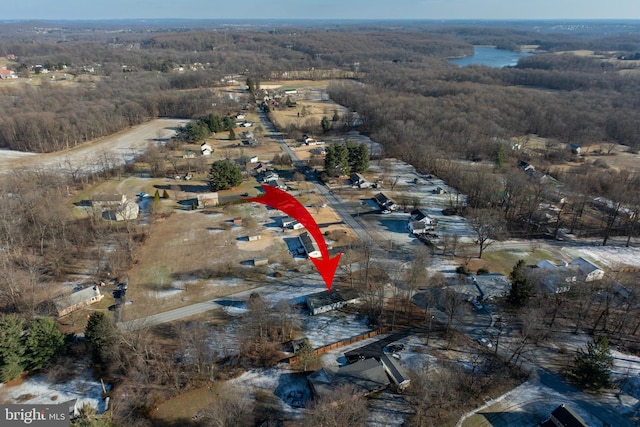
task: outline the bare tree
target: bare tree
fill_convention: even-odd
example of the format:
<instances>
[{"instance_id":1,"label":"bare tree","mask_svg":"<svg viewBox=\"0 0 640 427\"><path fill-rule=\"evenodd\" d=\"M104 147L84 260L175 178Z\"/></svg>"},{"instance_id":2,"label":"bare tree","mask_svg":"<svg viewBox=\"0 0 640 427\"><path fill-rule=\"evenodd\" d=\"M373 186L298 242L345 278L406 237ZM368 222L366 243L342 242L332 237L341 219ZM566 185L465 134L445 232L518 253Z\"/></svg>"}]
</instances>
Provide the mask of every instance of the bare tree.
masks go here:
<instances>
[{"instance_id":1,"label":"bare tree","mask_svg":"<svg viewBox=\"0 0 640 427\"><path fill-rule=\"evenodd\" d=\"M305 421L305 425L316 426L347 427L352 427L365 426L367 421L368 413L366 401L361 391L352 385L342 385L333 390L331 393L321 397L310 405Z\"/></svg>"},{"instance_id":2,"label":"bare tree","mask_svg":"<svg viewBox=\"0 0 640 427\"><path fill-rule=\"evenodd\" d=\"M502 239L505 233L506 225L502 216L498 215L495 211L487 209L472 209L468 216L469 224L475 233L476 237L476 243L479 247L479 251L478 258L481 259L484 251L493 241Z\"/></svg>"}]
</instances>

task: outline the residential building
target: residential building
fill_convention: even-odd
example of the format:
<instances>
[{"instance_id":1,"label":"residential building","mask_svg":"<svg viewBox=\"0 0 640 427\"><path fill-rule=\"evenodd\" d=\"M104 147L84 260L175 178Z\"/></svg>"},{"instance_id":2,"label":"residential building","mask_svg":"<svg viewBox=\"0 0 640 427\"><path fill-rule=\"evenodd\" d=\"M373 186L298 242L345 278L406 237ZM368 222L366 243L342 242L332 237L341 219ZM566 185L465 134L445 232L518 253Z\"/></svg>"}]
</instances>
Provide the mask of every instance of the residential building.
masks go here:
<instances>
[{"instance_id":1,"label":"residential building","mask_svg":"<svg viewBox=\"0 0 640 427\"><path fill-rule=\"evenodd\" d=\"M385 371L396 387L400 390L402 390L409 386L410 380L408 376L399 365L394 358L389 356L383 353L380 357L380 361Z\"/></svg>"},{"instance_id":2,"label":"residential building","mask_svg":"<svg viewBox=\"0 0 640 427\"><path fill-rule=\"evenodd\" d=\"M575 259L568 264L571 266L576 266L579 271L579 275L578 279L588 282L592 281L601 280L604 276L604 271L600 267L589 261L581 257Z\"/></svg>"},{"instance_id":3,"label":"residential building","mask_svg":"<svg viewBox=\"0 0 640 427\"><path fill-rule=\"evenodd\" d=\"M54 305L56 308L58 316L61 317L79 309L98 302L104 298L100 291L98 286L94 285L66 296L60 297L53 300Z\"/></svg>"},{"instance_id":4,"label":"residential building","mask_svg":"<svg viewBox=\"0 0 640 427\"><path fill-rule=\"evenodd\" d=\"M323 368L308 376L308 380L312 393L315 398L319 398L331 395L334 389L342 385L349 385L353 386L360 392L365 395L381 391L388 387L390 382L381 363L372 357L337 369L327 368Z\"/></svg>"},{"instance_id":5,"label":"residential building","mask_svg":"<svg viewBox=\"0 0 640 427\"><path fill-rule=\"evenodd\" d=\"M373 200L379 205L381 209L386 210L396 210L398 206L393 199L390 198L381 192L373 196Z\"/></svg>"},{"instance_id":6,"label":"residential building","mask_svg":"<svg viewBox=\"0 0 640 427\"><path fill-rule=\"evenodd\" d=\"M589 426L583 418L579 416L576 412L564 404L562 404L555 409L551 414L550 419L539 425L542 427L587 427Z\"/></svg>"},{"instance_id":7,"label":"residential building","mask_svg":"<svg viewBox=\"0 0 640 427\"><path fill-rule=\"evenodd\" d=\"M354 289L347 288L339 290L334 288L332 291L323 291L305 296L305 301L310 311L310 315L316 315L341 308L349 304L355 304L360 301L358 292Z\"/></svg>"},{"instance_id":8,"label":"residential building","mask_svg":"<svg viewBox=\"0 0 640 427\"><path fill-rule=\"evenodd\" d=\"M313 258L321 258L321 253L316 243L308 232L302 232L298 237L300 242L302 246L302 250L308 257Z\"/></svg>"}]
</instances>

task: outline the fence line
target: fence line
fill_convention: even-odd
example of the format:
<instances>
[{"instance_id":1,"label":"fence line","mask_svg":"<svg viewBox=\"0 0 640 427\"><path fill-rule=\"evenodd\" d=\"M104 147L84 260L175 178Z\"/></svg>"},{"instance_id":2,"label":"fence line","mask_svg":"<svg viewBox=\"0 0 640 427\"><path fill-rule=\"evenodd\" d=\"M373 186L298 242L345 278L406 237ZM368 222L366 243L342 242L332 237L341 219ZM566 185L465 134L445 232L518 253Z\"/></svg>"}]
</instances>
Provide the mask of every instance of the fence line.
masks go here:
<instances>
[{"instance_id":1,"label":"fence line","mask_svg":"<svg viewBox=\"0 0 640 427\"><path fill-rule=\"evenodd\" d=\"M386 327L375 330L369 331L351 338L346 339L330 344L320 347L314 350L315 355L321 355L329 351L345 346L370 338L374 337L378 335L386 333L389 330ZM282 360L292 364L298 360L298 356L291 356L290 358Z\"/></svg>"}]
</instances>

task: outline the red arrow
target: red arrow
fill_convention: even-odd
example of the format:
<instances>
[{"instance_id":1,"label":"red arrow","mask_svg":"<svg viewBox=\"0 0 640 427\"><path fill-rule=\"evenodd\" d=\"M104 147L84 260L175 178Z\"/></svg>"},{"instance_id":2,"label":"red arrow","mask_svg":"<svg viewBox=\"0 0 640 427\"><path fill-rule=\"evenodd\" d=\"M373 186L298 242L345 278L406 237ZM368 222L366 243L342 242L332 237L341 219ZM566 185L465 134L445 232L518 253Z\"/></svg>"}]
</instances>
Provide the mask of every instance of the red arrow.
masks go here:
<instances>
[{"instance_id":1,"label":"red arrow","mask_svg":"<svg viewBox=\"0 0 640 427\"><path fill-rule=\"evenodd\" d=\"M295 219L304 226L314 239L320 250L321 254L321 258L310 258L323 278L329 291L330 291L341 254L339 254L333 258L330 258L326 243L316 222L310 213L300 202L287 192L271 186L262 184L262 186L265 191L265 195L260 197L246 199L246 200L267 205L283 212Z\"/></svg>"}]
</instances>

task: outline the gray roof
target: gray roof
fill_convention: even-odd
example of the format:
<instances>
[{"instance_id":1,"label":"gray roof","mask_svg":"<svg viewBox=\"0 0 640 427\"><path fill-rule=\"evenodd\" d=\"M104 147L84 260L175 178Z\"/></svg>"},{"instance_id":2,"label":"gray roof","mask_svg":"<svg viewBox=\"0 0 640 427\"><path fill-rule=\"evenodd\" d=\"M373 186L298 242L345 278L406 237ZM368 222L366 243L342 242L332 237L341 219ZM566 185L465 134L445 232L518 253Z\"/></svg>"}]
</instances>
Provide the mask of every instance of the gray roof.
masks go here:
<instances>
[{"instance_id":1,"label":"gray roof","mask_svg":"<svg viewBox=\"0 0 640 427\"><path fill-rule=\"evenodd\" d=\"M100 289L96 286L92 286L73 293L67 296L60 297L53 300L55 306L58 311L62 311L74 306L85 302L91 300L91 298L96 297L100 295Z\"/></svg>"},{"instance_id":2,"label":"gray roof","mask_svg":"<svg viewBox=\"0 0 640 427\"><path fill-rule=\"evenodd\" d=\"M339 290L334 287L331 291L323 291L307 295L306 300L316 308L340 302L344 302L357 299L360 296L357 290L350 288Z\"/></svg>"},{"instance_id":3,"label":"gray roof","mask_svg":"<svg viewBox=\"0 0 640 427\"><path fill-rule=\"evenodd\" d=\"M367 393L386 388L389 384L389 379L386 374L383 365L374 358L369 358L337 369L323 368L310 375L308 379L316 393L321 396L329 394L338 386L350 384L354 386L363 392Z\"/></svg>"},{"instance_id":4,"label":"gray roof","mask_svg":"<svg viewBox=\"0 0 640 427\"><path fill-rule=\"evenodd\" d=\"M474 277L474 283L478 288L481 295L482 299L487 299L493 297L501 297L505 296L510 292L511 286L510 280L504 275L497 273L486 274L478 275Z\"/></svg>"}]
</instances>

